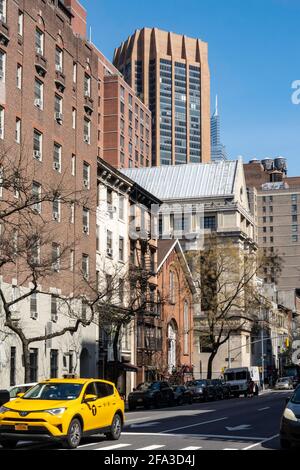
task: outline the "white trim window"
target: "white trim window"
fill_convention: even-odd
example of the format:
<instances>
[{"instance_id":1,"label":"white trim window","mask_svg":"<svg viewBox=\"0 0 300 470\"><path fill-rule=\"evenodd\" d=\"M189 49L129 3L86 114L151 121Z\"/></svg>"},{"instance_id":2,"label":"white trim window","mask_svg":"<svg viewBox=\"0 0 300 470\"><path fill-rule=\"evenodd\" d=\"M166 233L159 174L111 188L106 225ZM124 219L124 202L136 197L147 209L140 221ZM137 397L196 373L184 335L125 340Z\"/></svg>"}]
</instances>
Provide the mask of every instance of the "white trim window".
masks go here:
<instances>
[{"instance_id":1,"label":"white trim window","mask_svg":"<svg viewBox=\"0 0 300 470\"><path fill-rule=\"evenodd\" d=\"M21 119L17 117L16 120L15 138L16 143L20 144L21 142Z\"/></svg>"},{"instance_id":2,"label":"white trim window","mask_svg":"<svg viewBox=\"0 0 300 470\"><path fill-rule=\"evenodd\" d=\"M17 64L16 82L17 87L20 91L22 88L22 81L23 69L21 64Z\"/></svg>"},{"instance_id":3,"label":"white trim window","mask_svg":"<svg viewBox=\"0 0 300 470\"><path fill-rule=\"evenodd\" d=\"M70 223L73 224L75 223L75 202L71 202L70 205Z\"/></svg>"},{"instance_id":4,"label":"white trim window","mask_svg":"<svg viewBox=\"0 0 300 470\"><path fill-rule=\"evenodd\" d=\"M60 198L55 198L52 203L52 217L54 221L60 222L61 218L61 203Z\"/></svg>"},{"instance_id":5,"label":"white trim window","mask_svg":"<svg viewBox=\"0 0 300 470\"><path fill-rule=\"evenodd\" d=\"M89 255L85 254L83 254L82 257L82 271L84 279L87 280L89 279Z\"/></svg>"},{"instance_id":6,"label":"white trim window","mask_svg":"<svg viewBox=\"0 0 300 470\"><path fill-rule=\"evenodd\" d=\"M84 162L83 163L83 185L85 189L90 189L90 165L88 163Z\"/></svg>"},{"instance_id":7,"label":"white trim window","mask_svg":"<svg viewBox=\"0 0 300 470\"><path fill-rule=\"evenodd\" d=\"M37 182L33 181L32 186L32 193L33 199L35 202L33 206L33 208L36 212L41 213L41 184Z\"/></svg>"},{"instance_id":8,"label":"white trim window","mask_svg":"<svg viewBox=\"0 0 300 470\"><path fill-rule=\"evenodd\" d=\"M55 272L59 272L60 270L60 245L57 243L52 243L52 270Z\"/></svg>"},{"instance_id":9,"label":"white trim window","mask_svg":"<svg viewBox=\"0 0 300 470\"><path fill-rule=\"evenodd\" d=\"M89 97L91 97L91 77L87 74L85 74L84 77L84 96Z\"/></svg>"},{"instance_id":10,"label":"white trim window","mask_svg":"<svg viewBox=\"0 0 300 470\"><path fill-rule=\"evenodd\" d=\"M6 23L7 7L7 0L0 0L0 20L4 23Z\"/></svg>"},{"instance_id":11,"label":"white trim window","mask_svg":"<svg viewBox=\"0 0 300 470\"><path fill-rule=\"evenodd\" d=\"M76 155L74 154L72 154L71 161L71 175L74 176L76 175Z\"/></svg>"},{"instance_id":12,"label":"white trim window","mask_svg":"<svg viewBox=\"0 0 300 470\"><path fill-rule=\"evenodd\" d=\"M1 82L5 83L6 73L6 53L1 50L0 51L0 82Z\"/></svg>"},{"instance_id":13,"label":"white trim window","mask_svg":"<svg viewBox=\"0 0 300 470\"><path fill-rule=\"evenodd\" d=\"M83 233L88 234L89 234L89 225L90 213L89 209L85 208L83 208L83 217L82 221L83 225Z\"/></svg>"},{"instance_id":14,"label":"white trim window","mask_svg":"<svg viewBox=\"0 0 300 470\"><path fill-rule=\"evenodd\" d=\"M35 292L31 294L30 299L30 318L34 320L37 320L38 316L37 299L37 293Z\"/></svg>"},{"instance_id":15,"label":"white trim window","mask_svg":"<svg viewBox=\"0 0 300 470\"><path fill-rule=\"evenodd\" d=\"M63 70L63 50L58 47L56 47L55 52L55 67L56 71L61 72L62 74Z\"/></svg>"},{"instance_id":16,"label":"white trim window","mask_svg":"<svg viewBox=\"0 0 300 470\"><path fill-rule=\"evenodd\" d=\"M91 142L91 123L89 119L85 118L84 119L84 142L88 144L92 143Z\"/></svg>"},{"instance_id":17,"label":"white trim window","mask_svg":"<svg viewBox=\"0 0 300 470\"><path fill-rule=\"evenodd\" d=\"M44 55L44 34L41 30L37 28L35 34L35 45L36 53L42 56Z\"/></svg>"},{"instance_id":18,"label":"white trim window","mask_svg":"<svg viewBox=\"0 0 300 470\"><path fill-rule=\"evenodd\" d=\"M0 139L4 139L5 121L5 112L3 107L1 105L0 108Z\"/></svg>"},{"instance_id":19,"label":"white trim window","mask_svg":"<svg viewBox=\"0 0 300 470\"><path fill-rule=\"evenodd\" d=\"M77 113L77 112L75 108L72 108L72 127L75 131L76 127Z\"/></svg>"},{"instance_id":20,"label":"white trim window","mask_svg":"<svg viewBox=\"0 0 300 470\"><path fill-rule=\"evenodd\" d=\"M53 156L53 169L58 172L61 173L61 169L62 165L61 166L62 156L62 147L60 144L54 143Z\"/></svg>"},{"instance_id":21,"label":"white trim window","mask_svg":"<svg viewBox=\"0 0 300 470\"><path fill-rule=\"evenodd\" d=\"M44 85L41 81L36 78L35 80L34 91L34 105L38 108L42 110L43 108L44 87Z\"/></svg>"},{"instance_id":22,"label":"white trim window","mask_svg":"<svg viewBox=\"0 0 300 470\"><path fill-rule=\"evenodd\" d=\"M73 83L76 84L77 82L77 64L75 61L73 64Z\"/></svg>"},{"instance_id":23,"label":"white trim window","mask_svg":"<svg viewBox=\"0 0 300 470\"><path fill-rule=\"evenodd\" d=\"M189 327L190 329L189 322L189 305L187 301L185 301L184 304L184 353L186 356L189 352Z\"/></svg>"},{"instance_id":24,"label":"white trim window","mask_svg":"<svg viewBox=\"0 0 300 470\"><path fill-rule=\"evenodd\" d=\"M36 160L41 161L42 161L42 156L43 138L42 133L35 129L34 128L33 145L33 156Z\"/></svg>"},{"instance_id":25,"label":"white trim window","mask_svg":"<svg viewBox=\"0 0 300 470\"><path fill-rule=\"evenodd\" d=\"M52 294L51 297L51 321L55 323L58 321L58 297Z\"/></svg>"},{"instance_id":26,"label":"white trim window","mask_svg":"<svg viewBox=\"0 0 300 470\"><path fill-rule=\"evenodd\" d=\"M55 120L60 124L62 124L63 118L63 100L60 96L55 94L54 104Z\"/></svg>"},{"instance_id":27,"label":"white trim window","mask_svg":"<svg viewBox=\"0 0 300 470\"><path fill-rule=\"evenodd\" d=\"M21 36L23 36L23 32L24 18L23 12L19 10L18 15L18 34Z\"/></svg>"}]
</instances>

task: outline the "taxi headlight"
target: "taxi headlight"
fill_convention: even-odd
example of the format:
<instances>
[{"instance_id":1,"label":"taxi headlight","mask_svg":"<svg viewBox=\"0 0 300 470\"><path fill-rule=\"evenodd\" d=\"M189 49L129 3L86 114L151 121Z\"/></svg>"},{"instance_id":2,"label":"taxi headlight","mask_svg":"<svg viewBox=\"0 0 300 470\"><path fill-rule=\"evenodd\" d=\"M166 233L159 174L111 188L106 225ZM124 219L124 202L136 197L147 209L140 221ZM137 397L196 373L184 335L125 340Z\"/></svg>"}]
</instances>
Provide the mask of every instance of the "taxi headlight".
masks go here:
<instances>
[{"instance_id":1,"label":"taxi headlight","mask_svg":"<svg viewBox=\"0 0 300 470\"><path fill-rule=\"evenodd\" d=\"M44 410L44 412L48 413L54 416L59 416L65 412L66 408L55 408L57 409L52 409Z\"/></svg>"},{"instance_id":2,"label":"taxi headlight","mask_svg":"<svg viewBox=\"0 0 300 470\"><path fill-rule=\"evenodd\" d=\"M297 422L298 421L297 418L292 410L288 408L286 408L284 412L284 418L288 420Z\"/></svg>"},{"instance_id":3,"label":"taxi headlight","mask_svg":"<svg viewBox=\"0 0 300 470\"><path fill-rule=\"evenodd\" d=\"M10 409L5 407L6 406L1 406L0 409L0 414L2 414L8 411L10 411Z\"/></svg>"}]
</instances>

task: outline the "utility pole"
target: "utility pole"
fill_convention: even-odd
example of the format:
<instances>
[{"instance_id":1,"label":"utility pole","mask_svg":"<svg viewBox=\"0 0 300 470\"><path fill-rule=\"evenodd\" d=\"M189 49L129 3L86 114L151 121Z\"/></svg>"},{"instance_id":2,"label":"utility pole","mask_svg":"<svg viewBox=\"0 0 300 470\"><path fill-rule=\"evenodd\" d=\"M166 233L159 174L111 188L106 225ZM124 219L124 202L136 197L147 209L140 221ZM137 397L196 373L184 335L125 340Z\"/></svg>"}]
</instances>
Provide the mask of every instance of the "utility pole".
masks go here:
<instances>
[{"instance_id":1,"label":"utility pole","mask_svg":"<svg viewBox=\"0 0 300 470\"><path fill-rule=\"evenodd\" d=\"M261 333L261 342L262 366L262 385L264 391L265 389L265 382L264 365L264 333L263 326L262 324Z\"/></svg>"},{"instance_id":2,"label":"utility pole","mask_svg":"<svg viewBox=\"0 0 300 470\"><path fill-rule=\"evenodd\" d=\"M228 368L231 368L231 357L230 342L230 336L229 334L228 343Z\"/></svg>"}]
</instances>

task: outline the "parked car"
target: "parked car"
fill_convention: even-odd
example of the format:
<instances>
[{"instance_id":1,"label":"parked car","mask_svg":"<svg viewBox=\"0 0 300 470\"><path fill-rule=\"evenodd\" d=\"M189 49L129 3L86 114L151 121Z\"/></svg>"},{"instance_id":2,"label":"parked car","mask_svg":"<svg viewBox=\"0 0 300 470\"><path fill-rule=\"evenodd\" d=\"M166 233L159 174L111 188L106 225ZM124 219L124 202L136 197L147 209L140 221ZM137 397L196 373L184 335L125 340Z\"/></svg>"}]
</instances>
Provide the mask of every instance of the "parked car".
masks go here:
<instances>
[{"instance_id":1,"label":"parked car","mask_svg":"<svg viewBox=\"0 0 300 470\"><path fill-rule=\"evenodd\" d=\"M5 403L7 403L10 399L9 391L7 390L0 390L0 406L1 406Z\"/></svg>"},{"instance_id":2,"label":"parked car","mask_svg":"<svg viewBox=\"0 0 300 470\"><path fill-rule=\"evenodd\" d=\"M221 400L227 398L225 399L230 398L231 392L230 385L220 379L214 379L210 382L212 382L212 384L215 388L216 398Z\"/></svg>"},{"instance_id":3,"label":"parked car","mask_svg":"<svg viewBox=\"0 0 300 470\"><path fill-rule=\"evenodd\" d=\"M129 410L135 410L139 406L141 406L148 410L151 406L160 407L163 403L170 406L174 404L174 393L169 383L161 381L155 381L157 382L139 384L137 388L132 391L128 396L128 404Z\"/></svg>"},{"instance_id":4,"label":"parked car","mask_svg":"<svg viewBox=\"0 0 300 470\"><path fill-rule=\"evenodd\" d=\"M282 449L286 449L290 448L294 444L300 444L300 387L299 385L291 397L287 399L287 405L284 411L281 422L280 431L280 443Z\"/></svg>"},{"instance_id":5,"label":"parked car","mask_svg":"<svg viewBox=\"0 0 300 470\"><path fill-rule=\"evenodd\" d=\"M205 401L212 400L216 399L216 391L214 386L211 382L211 380L206 379L203 379L199 380L191 381L187 383L187 387L192 391L193 396L193 400Z\"/></svg>"},{"instance_id":6,"label":"parked car","mask_svg":"<svg viewBox=\"0 0 300 470\"><path fill-rule=\"evenodd\" d=\"M292 379L288 377L284 377L278 379L275 385L275 389L278 390L290 390L294 389L294 387Z\"/></svg>"},{"instance_id":7,"label":"parked car","mask_svg":"<svg viewBox=\"0 0 300 470\"><path fill-rule=\"evenodd\" d=\"M39 383L28 391L21 397L7 402L0 407L0 445L5 448L14 448L19 441L49 441L60 442L67 448L74 449L80 444L82 437L102 433L110 440L116 440L120 438L124 421L124 402L121 398L114 384L103 380L91 379L51 379Z\"/></svg>"},{"instance_id":8,"label":"parked car","mask_svg":"<svg viewBox=\"0 0 300 470\"><path fill-rule=\"evenodd\" d=\"M17 398L17 395L20 393L24 393L37 384L38 383L30 383L26 384L21 384L10 387L9 390L10 398L11 400Z\"/></svg>"},{"instance_id":9,"label":"parked car","mask_svg":"<svg viewBox=\"0 0 300 470\"><path fill-rule=\"evenodd\" d=\"M176 386L172 386L172 389L174 393L174 400L177 405L182 405L187 403L192 405L193 401L193 394L191 390L184 385L178 385Z\"/></svg>"}]
</instances>

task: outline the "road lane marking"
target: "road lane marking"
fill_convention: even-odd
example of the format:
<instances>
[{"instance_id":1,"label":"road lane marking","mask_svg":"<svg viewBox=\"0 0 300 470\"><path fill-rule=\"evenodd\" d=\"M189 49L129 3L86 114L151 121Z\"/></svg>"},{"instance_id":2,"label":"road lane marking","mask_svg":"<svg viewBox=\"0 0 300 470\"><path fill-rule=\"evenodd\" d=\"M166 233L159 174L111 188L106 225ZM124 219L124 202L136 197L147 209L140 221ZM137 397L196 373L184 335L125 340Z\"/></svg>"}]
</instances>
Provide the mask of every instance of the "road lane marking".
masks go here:
<instances>
[{"instance_id":1,"label":"road lane marking","mask_svg":"<svg viewBox=\"0 0 300 470\"><path fill-rule=\"evenodd\" d=\"M163 431L162 430L162 434L166 433L170 433L178 430L191 428L193 427L197 427L203 425L217 422L221 421L226 420L229 418L227 417L223 417L225 418L221 418L204 422L202 422L195 424L182 427L170 429Z\"/></svg>"},{"instance_id":2,"label":"road lane marking","mask_svg":"<svg viewBox=\"0 0 300 470\"><path fill-rule=\"evenodd\" d=\"M185 451L189 451L198 450L202 449L202 447L198 447L188 446L190 447L186 447L179 450Z\"/></svg>"},{"instance_id":3,"label":"road lane marking","mask_svg":"<svg viewBox=\"0 0 300 470\"><path fill-rule=\"evenodd\" d=\"M144 447L136 449L137 450L149 450L149 451L161 448L166 447L166 445L152 445L150 446Z\"/></svg>"},{"instance_id":4,"label":"road lane marking","mask_svg":"<svg viewBox=\"0 0 300 470\"><path fill-rule=\"evenodd\" d=\"M266 407L258 409L259 412L271 409L271 407Z\"/></svg>"},{"instance_id":5,"label":"road lane marking","mask_svg":"<svg viewBox=\"0 0 300 470\"><path fill-rule=\"evenodd\" d=\"M225 448L222 450L227 451L236 451L240 449L235 448Z\"/></svg>"},{"instance_id":6,"label":"road lane marking","mask_svg":"<svg viewBox=\"0 0 300 470\"><path fill-rule=\"evenodd\" d=\"M128 420L126 420L125 425L129 422L135 422L144 420L147 421L149 419L151 419L151 417L145 417L141 418L136 418Z\"/></svg>"},{"instance_id":7,"label":"road lane marking","mask_svg":"<svg viewBox=\"0 0 300 470\"><path fill-rule=\"evenodd\" d=\"M138 424L132 424L131 423L130 428L141 428L157 426L157 425L161 423L159 422L144 422L146 423Z\"/></svg>"},{"instance_id":8,"label":"road lane marking","mask_svg":"<svg viewBox=\"0 0 300 470\"><path fill-rule=\"evenodd\" d=\"M249 450L253 448L258 446L275 439L280 436L279 435L278 433L277 435L275 435L267 439L265 439L260 442L247 447L240 450Z\"/></svg>"},{"instance_id":9,"label":"road lane marking","mask_svg":"<svg viewBox=\"0 0 300 470\"><path fill-rule=\"evenodd\" d=\"M231 432L232 431L240 431L247 430L252 427L250 426L252 425L239 425L241 426L231 427L226 427L227 430Z\"/></svg>"},{"instance_id":10,"label":"road lane marking","mask_svg":"<svg viewBox=\"0 0 300 470\"><path fill-rule=\"evenodd\" d=\"M224 435L202 434L172 434L148 432L122 432L122 436L126 435L127 436L156 436L165 437L188 438L192 439L199 438L215 438L231 440L252 441L260 441L264 440L264 437L241 436Z\"/></svg>"},{"instance_id":11,"label":"road lane marking","mask_svg":"<svg viewBox=\"0 0 300 470\"><path fill-rule=\"evenodd\" d=\"M131 446L133 444L116 444L118 445L113 445L105 447L103 447L95 449L96 450L115 450Z\"/></svg>"}]
</instances>

